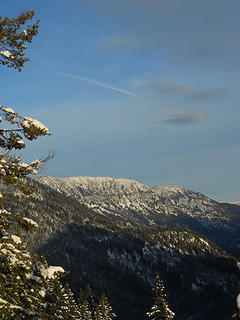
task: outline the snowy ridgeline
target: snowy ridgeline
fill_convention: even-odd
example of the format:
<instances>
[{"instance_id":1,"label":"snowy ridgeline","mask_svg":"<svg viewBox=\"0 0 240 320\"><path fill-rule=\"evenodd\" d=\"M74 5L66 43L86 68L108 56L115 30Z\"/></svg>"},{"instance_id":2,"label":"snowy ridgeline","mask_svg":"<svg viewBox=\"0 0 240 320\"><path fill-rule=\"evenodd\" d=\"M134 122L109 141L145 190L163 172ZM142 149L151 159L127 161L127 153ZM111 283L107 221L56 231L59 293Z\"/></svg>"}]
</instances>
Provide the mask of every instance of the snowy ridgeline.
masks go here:
<instances>
[{"instance_id":1,"label":"snowy ridgeline","mask_svg":"<svg viewBox=\"0 0 240 320\"><path fill-rule=\"evenodd\" d=\"M181 213L185 214L197 220L202 224L206 226L213 226L224 225L229 219L228 213L221 208L221 204L199 193L176 186L156 186L152 188L133 180L127 179L118 179L107 177L70 177L66 178L46 177L40 177L35 180L50 187L55 190L80 201L97 212L104 215L117 217L119 219L123 219L131 224L136 225L142 224L144 219L145 224L151 225L158 224L159 214L177 216ZM133 216L133 213L138 214Z\"/></svg>"}]
</instances>

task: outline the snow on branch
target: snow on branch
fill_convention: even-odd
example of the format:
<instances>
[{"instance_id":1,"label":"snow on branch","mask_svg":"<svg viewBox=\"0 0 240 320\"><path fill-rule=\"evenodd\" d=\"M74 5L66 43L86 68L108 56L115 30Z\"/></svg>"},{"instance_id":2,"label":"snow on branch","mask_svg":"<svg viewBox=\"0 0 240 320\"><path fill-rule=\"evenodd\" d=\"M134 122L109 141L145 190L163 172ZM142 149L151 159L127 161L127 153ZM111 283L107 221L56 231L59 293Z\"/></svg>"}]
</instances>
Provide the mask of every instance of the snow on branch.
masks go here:
<instances>
[{"instance_id":1,"label":"snow on branch","mask_svg":"<svg viewBox=\"0 0 240 320\"><path fill-rule=\"evenodd\" d=\"M0 46L0 64L21 71L25 63L25 62L29 61L29 57L25 57L26 43L32 43L33 37L37 35L39 26L39 20L35 21L37 23L25 25L34 18L35 12L33 11L27 11L22 13L17 17L11 19L7 17L0 17L0 33L1 37Z\"/></svg>"}]
</instances>

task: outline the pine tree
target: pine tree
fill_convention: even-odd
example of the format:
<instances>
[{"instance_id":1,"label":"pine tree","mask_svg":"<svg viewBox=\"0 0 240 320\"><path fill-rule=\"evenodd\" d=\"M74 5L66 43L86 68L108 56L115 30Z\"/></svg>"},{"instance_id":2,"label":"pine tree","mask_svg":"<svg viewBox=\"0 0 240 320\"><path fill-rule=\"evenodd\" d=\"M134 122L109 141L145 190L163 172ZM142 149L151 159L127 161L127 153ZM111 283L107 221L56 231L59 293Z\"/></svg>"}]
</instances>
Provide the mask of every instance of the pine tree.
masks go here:
<instances>
[{"instance_id":1,"label":"pine tree","mask_svg":"<svg viewBox=\"0 0 240 320\"><path fill-rule=\"evenodd\" d=\"M39 20L35 23L31 25L30 24L24 28L25 24L30 20L34 19L34 11L26 11L19 15L18 17L10 19L9 17L0 17L0 64L8 67L12 67L20 71L21 71L25 63L25 62L29 61L29 58L24 56L24 52L27 48L26 44L32 42L33 37L37 35L39 26Z\"/></svg>"},{"instance_id":2,"label":"pine tree","mask_svg":"<svg viewBox=\"0 0 240 320\"><path fill-rule=\"evenodd\" d=\"M94 315L94 320L111 320L116 316L113 312L111 307L105 295L103 293L98 304L96 307L96 309Z\"/></svg>"},{"instance_id":3,"label":"pine tree","mask_svg":"<svg viewBox=\"0 0 240 320\"><path fill-rule=\"evenodd\" d=\"M94 297L93 299L92 291L89 285L88 285L86 289L86 293L83 292L85 291L81 288L80 287L79 300L80 319L83 320L90 320L94 319L92 317L94 312L95 306Z\"/></svg>"},{"instance_id":4,"label":"pine tree","mask_svg":"<svg viewBox=\"0 0 240 320\"><path fill-rule=\"evenodd\" d=\"M14 212L10 212L4 209L4 196L0 194L0 306L1 312L0 317L5 320L12 319L20 320L25 319L46 320L67 319L81 319L79 311L69 287L64 288L60 282L59 277L64 271L62 267L49 266L44 259L40 260L34 254L29 251L23 238L23 232L39 227L34 221ZM50 134L47 128L40 122L29 117L22 117L11 108L7 108L0 105L0 123L5 124L5 128L0 128L0 146L3 150L0 154L0 179L6 183L19 188L23 193L28 194L32 192L26 181L27 176L37 174L40 168L51 156L41 160L34 160L29 164L21 162L21 158L14 153L25 148L25 140L30 141ZM4 66L11 67L20 71L24 65L29 59L25 57L23 52L26 48L25 43L31 41L38 31L38 22L24 28L26 22L34 17L34 11L28 11L13 19L0 17L0 63Z\"/></svg>"},{"instance_id":5,"label":"pine tree","mask_svg":"<svg viewBox=\"0 0 240 320\"><path fill-rule=\"evenodd\" d=\"M86 287L85 297L85 301L86 299L88 303L91 311L93 314L95 309L95 304L96 304L94 299L92 290L89 284Z\"/></svg>"},{"instance_id":6,"label":"pine tree","mask_svg":"<svg viewBox=\"0 0 240 320\"><path fill-rule=\"evenodd\" d=\"M79 306L80 315L80 319L83 320L92 320L92 313L90 309L90 307L87 300L84 300Z\"/></svg>"},{"instance_id":7,"label":"pine tree","mask_svg":"<svg viewBox=\"0 0 240 320\"><path fill-rule=\"evenodd\" d=\"M151 307L151 311L146 314L153 320L170 320L174 319L174 314L169 308L167 300L167 296L165 293L163 281L160 278L159 274L157 274L156 277L156 284L154 290L154 304L152 308Z\"/></svg>"},{"instance_id":8,"label":"pine tree","mask_svg":"<svg viewBox=\"0 0 240 320\"><path fill-rule=\"evenodd\" d=\"M82 320L79 308L76 303L74 299L73 294L68 285L63 286L60 282L58 278L55 278L55 280L48 284L51 289L48 292L46 299L48 303L46 307L46 318L53 320L57 319L72 320Z\"/></svg>"},{"instance_id":9,"label":"pine tree","mask_svg":"<svg viewBox=\"0 0 240 320\"><path fill-rule=\"evenodd\" d=\"M69 316L68 314L69 319L81 319L81 316L78 304L77 304L74 296L73 293L70 288L69 284L66 284L64 287L65 294L64 295L67 304L68 310Z\"/></svg>"},{"instance_id":10,"label":"pine tree","mask_svg":"<svg viewBox=\"0 0 240 320\"><path fill-rule=\"evenodd\" d=\"M85 293L83 289L82 288L80 289L79 300L79 306L81 317L80 315L81 320L110 320L112 319L117 316L112 312L112 309L105 295L103 294L102 294L98 303L95 302L92 291L91 286L87 285Z\"/></svg>"},{"instance_id":11,"label":"pine tree","mask_svg":"<svg viewBox=\"0 0 240 320\"><path fill-rule=\"evenodd\" d=\"M23 238L23 233L39 227L36 223L16 212L10 212L4 209L4 196L0 194L0 311L0 318L6 320L20 320L24 319L28 320L69 320L73 319L80 320L91 320L95 311L95 305L91 289L87 286L86 295L82 303L78 306L68 285L64 287L60 281L60 274L64 273L63 267L49 266L43 257L40 259L34 254L29 251ZM20 156L16 155L17 151L25 148L25 142L35 140L41 136L50 135L48 128L38 121L29 117L23 117L12 109L0 105L0 122L3 126L0 130L0 147L2 151L0 155L0 180L14 187L18 188L25 194L29 194L34 191L29 186L26 178L30 175L38 174L40 167L52 158L52 154L41 160L37 159L28 164L21 162ZM38 32L38 21L34 24L25 25L34 18L34 11L28 11L15 18L0 17L0 64L21 71L28 58L23 55L27 43L31 43L33 38ZM105 306L102 312L106 312L104 320L111 319L114 315L105 297L101 303L101 307Z\"/></svg>"}]
</instances>

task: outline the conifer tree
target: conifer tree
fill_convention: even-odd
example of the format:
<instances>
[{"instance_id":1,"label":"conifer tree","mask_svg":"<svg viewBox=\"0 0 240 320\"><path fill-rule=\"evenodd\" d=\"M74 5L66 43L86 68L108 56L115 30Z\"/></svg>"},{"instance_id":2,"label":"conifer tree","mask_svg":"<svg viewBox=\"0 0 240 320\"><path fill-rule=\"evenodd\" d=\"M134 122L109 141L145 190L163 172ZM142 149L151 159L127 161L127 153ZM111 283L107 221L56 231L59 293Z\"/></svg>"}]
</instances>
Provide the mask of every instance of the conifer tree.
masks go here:
<instances>
[{"instance_id":1,"label":"conifer tree","mask_svg":"<svg viewBox=\"0 0 240 320\"><path fill-rule=\"evenodd\" d=\"M92 290L89 284L86 287L85 297L85 301L86 299L88 303L90 308L91 312L94 313L96 303L95 302Z\"/></svg>"},{"instance_id":2,"label":"conifer tree","mask_svg":"<svg viewBox=\"0 0 240 320\"><path fill-rule=\"evenodd\" d=\"M27 319L36 320L69 320L73 319L80 320L92 320L95 308L91 287L87 286L86 296L79 308L68 285L64 287L60 281L60 274L64 273L63 267L49 266L43 256L41 259L29 251L23 238L23 233L39 227L34 221L23 216L17 212L10 212L4 209L4 197L0 192L0 312L0 318L6 320L12 319L17 320ZM19 188L25 195L33 192L26 181L27 176L37 174L42 165L51 158L52 154L41 160L37 159L28 164L22 162L20 156L16 155L17 151L25 148L25 142L35 140L41 136L50 135L48 128L38 121L29 117L23 117L11 108L0 105L0 147L2 151L0 155L0 180L12 186ZM39 20L34 24L25 25L34 18L34 11L27 11L15 18L0 17L0 64L21 71L25 63L30 59L25 56L26 43L31 43L33 38L38 32Z\"/></svg>"},{"instance_id":3,"label":"conifer tree","mask_svg":"<svg viewBox=\"0 0 240 320\"><path fill-rule=\"evenodd\" d=\"M7 320L14 319L20 320L25 319L49 320L64 319L80 319L77 305L73 302L73 297L69 287L63 288L58 276L65 271L60 267L49 266L44 259L40 260L28 250L22 235L23 230L27 231L39 227L34 221L23 216L16 212L10 212L4 209L4 196L0 194L0 301L1 319ZM30 141L50 134L47 128L40 122L29 117L22 117L11 108L7 108L0 105L0 122L2 126L0 130L0 147L2 151L0 155L0 179L6 183L19 188L26 194L32 192L25 180L28 176L37 174L40 168L50 157L40 160L34 160L29 164L21 162L21 158L14 153L25 148L25 141ZM32 25L24 25L35 16L33 11L28 11L13 19L0 17L0 64L21 71L28 58L24 57L25 43L30 43L38 31L38 21Z\"/></svg>"},{"instance_id":4,"label":"conifer tree","mask_svg":"<svg viewBox=\"0 0 240 320\"><path fill-rule=\"evenodd\" d=\"M65 294L64 295L66 302L69 314L69 319L81 319L81 317L79 307L76 301L73 293L70 288L69 283L65 284L64 289Z\"/></svg>"},{"instance_id":5,"label":"conifer tree","mask_svg":"<svg viewBox=\"0 0 240 320\"><path fill-rule=\"evenodd\" d=\"M94 320L111 320L116 316L113 312L111 307L105 295L103 293L98 304L96 307L94 315Z\"/></svg>"},{"instance_id":6,"label":"conifer tree","mask_svg":"<svg viewBox=\"0 0 240 320\"><path fill-rule=\"evenodd\" d=\"M83 320L93 320L93 315L95 307L94 298L93 299L92 291L89 285L88 285L86 289L86 293L83 292L85 291L81 288L80 287L79 302L80 318Z\"/></svg>"},{"instance_id":7,"label":"conifer tree","mask_svg":"<svg viewBox=\"0 0 240 320\"><path fill-rule=\"evenodd\" d=\"M79 305L80 319L83 320L92 320L92 313L91 311L87 300L85 300Z\"/></svg>"},{"instance_id":8,"label":"conifer tree","mask_svg":"<svg viewBox=\"0 0 240 320\"><path fill-rule=\"evenodd\" d=\"M154 290L154 304L152 308L151 307L151 311L146 314L153 320L170 320L174 319L174 314L169 308L167 300L167 296L165 293L163 281L160 278L159 274L157 274L156 277L156 282Z\"/></svg>"},{"instance_id":9,"label":"conifer tree","mask_svg":"<svg viewBox=\"0 0 240 320\"><path fill-rule=\"evenodd\" d=\"M54 319L75 320L82 320L79 308L75 302L73 294L68 285L63 286L57 277L49 285L50 289L46 298L48 302L46 309L46 315L47 319L56 320Z\"/></svg>"},{"instance_id":10,"label":"conifer tree","mask_svg":"<svg viewBox=\"0 0 240 320\"><path fill-rule=\"evenodd\" d=\"M25 63L25 62L29 61L29 57L25 57L26 44L32 42L33 37L37 35L39 26L39 20L34 23L35 24L30 24L24 27L28 21L33 19L35 14L34 11L26 11L19 15L18 17L10 19L9 17L0 17L0 64L8 67L12 67L16 70L21 71Z\"/></svg>"}]
</instances>

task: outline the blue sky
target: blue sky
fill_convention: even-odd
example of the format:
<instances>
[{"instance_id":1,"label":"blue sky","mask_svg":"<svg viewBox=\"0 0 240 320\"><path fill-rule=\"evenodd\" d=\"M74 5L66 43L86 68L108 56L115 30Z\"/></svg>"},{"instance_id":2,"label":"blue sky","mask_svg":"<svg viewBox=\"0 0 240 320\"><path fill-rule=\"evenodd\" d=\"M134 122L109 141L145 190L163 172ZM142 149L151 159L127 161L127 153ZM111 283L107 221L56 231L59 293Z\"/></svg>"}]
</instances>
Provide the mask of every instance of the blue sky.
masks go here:
<instances>
[{"instance_id":1,"label":"blue sky","mask_svg":"<svg viewBox=\"0 0 240 320\"><path fill-rule=\"evenodd\" d=\"M239 124L240 72L240 2L235 0L198 0L120 0L93 0L89 1L73 0L13 0L1 4L1 15L13 17L28 9L34 9L40 21L40 31L27 51L30 61L21 73L1 67L1 105L12 108L20 114L38 119L48 127L52 135L29 145L23 156L27 161L47 155L48 150L55 150L56 156L48 164L43 174L61 177L72 176L105 176L130 178L149 185L177 185L203 193L218 201L231 201L240 200L240 128Z\"/></svg>"}]
</instances>

